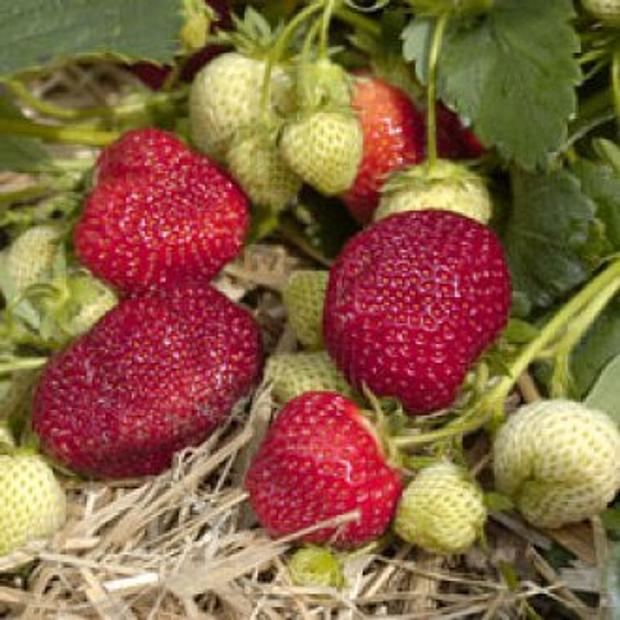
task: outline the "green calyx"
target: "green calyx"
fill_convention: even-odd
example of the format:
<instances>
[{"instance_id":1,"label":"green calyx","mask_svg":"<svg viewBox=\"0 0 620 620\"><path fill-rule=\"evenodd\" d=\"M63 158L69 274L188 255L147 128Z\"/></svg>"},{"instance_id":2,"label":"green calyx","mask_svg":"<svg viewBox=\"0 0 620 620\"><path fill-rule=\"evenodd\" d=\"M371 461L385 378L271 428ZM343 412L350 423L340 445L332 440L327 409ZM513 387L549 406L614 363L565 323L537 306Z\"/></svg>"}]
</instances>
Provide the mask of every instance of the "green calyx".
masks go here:
<instances>
[{"instance_id":1,"label":"green calyx","mask_svg":"<svg viewBox=\"0 0 620 620\"><path fill-rule=\"evenodd\" d=\"M198 51L205 46L207 42L209 31L212 21L215 17L214 11L208 4L201 0L183 0L183 10L185 21L182 27L180 35L182 43L188 52Z\"/></svg>"}]
</instances>

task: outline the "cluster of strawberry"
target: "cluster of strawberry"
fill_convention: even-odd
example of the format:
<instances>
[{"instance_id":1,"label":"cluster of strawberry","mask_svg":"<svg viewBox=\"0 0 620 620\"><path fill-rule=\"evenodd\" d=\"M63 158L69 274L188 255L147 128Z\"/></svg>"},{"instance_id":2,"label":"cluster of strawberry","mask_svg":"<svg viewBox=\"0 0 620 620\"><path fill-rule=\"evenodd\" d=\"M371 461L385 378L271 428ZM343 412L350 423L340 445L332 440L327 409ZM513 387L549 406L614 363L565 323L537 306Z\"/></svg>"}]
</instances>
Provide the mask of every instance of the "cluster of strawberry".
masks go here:
<instances>
[{"instance_id":1,"label":"cluster of strawberry","mask_svg":"<svg viewBox=\"0 0 620 620\"><path fill-rule=\"evenodd\" d=\"M210 286L210 281L241 249L249 222L247 198L230 177L208 158L193 152L171 134L156 129L132 130L101 153L96 170L96 180L74 232L75 253L83 264L122 294L121 302L85 334L49 361L36 389L32 419L44 450L64 465L78 472L99 477L128 477L158 473L170 465L175 450L200 443L227 418L236 402L246 395L259 374L261 363L260 332L251 315Z\"/></svg>"},{"instance_id":2,"label":"cluster of strawberry","mask_svg":"<svg viewBox=\"0 0 620 620\"><path fill-rule=\"evenodd\" d=\"M370 390L377 396L397 398L411 415L427 414L452 406L469 369L505 326L510 308L510 279L500 243L492 231L475 220L448 211L427 209L392 215L373 224L353 237L344 247L326 278L324 272L295 274L284 295L292 326L302 343L318 349L324 341L328 353L318 351L274 357L266 370L273 381L275 396L288 400L269 432L249 470L246 482L253 508L268 531L277 536L307 530L303 537L306 541L327 542L339 548L353 547L378 538L396 519L396 528L406 539L420 543L419 532L412 536L412 514L435 514L437 500L449 505L442 518L449 531L441 541L441 524L434 545L426 543L426 549L453 553L468 547L479 534L486 515L480 490L461 468L440 464L412 482L402 499L404 474L398 453L386 429L376 417L360 408L361 394ZM328 527L316 527L346 513L351 519ZM304 382L295 373L306 373Z\"/></svg>"}]
</instances>

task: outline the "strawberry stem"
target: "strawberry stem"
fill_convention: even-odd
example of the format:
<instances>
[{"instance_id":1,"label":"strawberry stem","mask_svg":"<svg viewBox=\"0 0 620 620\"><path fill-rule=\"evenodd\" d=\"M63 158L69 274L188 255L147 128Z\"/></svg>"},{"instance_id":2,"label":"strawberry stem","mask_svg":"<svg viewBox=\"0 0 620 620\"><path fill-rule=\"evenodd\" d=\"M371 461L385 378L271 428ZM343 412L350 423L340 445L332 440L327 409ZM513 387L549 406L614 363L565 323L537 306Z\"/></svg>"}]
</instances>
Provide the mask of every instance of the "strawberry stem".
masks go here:
<instances>
[{"instance_id":1,"label":"strawberry stem","mask_svg":"<svg viewBox=\"0 0 620 620\"><path fill-rule=\"evenodd\" d=\"M381 33L381 27L373 20L345 7L337 7L334 12L336 17L342 21L359 30L365 32L374 37L379 37Z\"/></svg>"},{"instance_id":2,"label":"strawberry stem","mask_svg":"<svg viewBox=\"0 0 620 620\"><path fill-rule=\"evenodd\" d=\"M0 360L0 374L8 373L19 370L37 369L42 367L47 363L48 359L47 357L34 357L32 358L13 358L5 359L5 361Z\"/></svg>"},{"instance_id":3,"label":"strawberry stem","mask_svg":"<svg viewBox=\"0 0 620 620\"><path fill-rule=\"evenodd\" d=\"M611 72L611 78L613 97L617 116L620 117L620 48L615 50L612 57Z\"/></svg>"},{"instance_id":4,"label":"strawberry stem","mask_svg":"<svg viewBox=\"0 0 620 620\"><path fill-rule=\"evenodd\" d=\"M504 403L519 378L527 369L529 365L543 354L550 345L555 344L561 355L569 354L571 349L583 336L606 305L620 289L620 259L616 259L568 302L560 310L539 333L537 337L528 343L509 366L507 375L503 376L467 413L449 423L445 427L431 432L405 435L391 440L400 448L409 447L448 439L478 430L492 419L497 425L502 422L504 415Z\"/></svg>"},{"instance_id":5,"label":"strawberry stem","mask_svg":"<svg viewBox=\"0 0 620 620\"><path fill-rule=\"evenodd\" d=\"M5 80L4 84L12 93L16 97L33 110L47 117L68 121L99 117L116 119L134 115L140 111L171 102L180 97L180 93L163 93L151 94L134 101L121 103L116 105L76 108L60 106L37 97L21 82L17 80Z\"/></svg>"},{"instance_id":6,"label":"strawberry stem","mask_svg":"<svg viewBox=\"0 0 620 620\"><path fill-rule=\"evenodd\" d=\"M97 128L84 126L76 127L58 126L48 125L27 120L0 118L0 134L12 134L37 137L50 142L96 146L105 146L117 140L120 136L120 132L111 132L98 130Z\"/></svg>"},{"instance_id":7,"label":"strawberry stem","mask_svg":"<svg viewBox=\"0 0 620 620\"><path fill-rule=\"evenodd\" d=\"M430 167L436 162L438 156L436 132L437 130L436 109L437 66L444 34L449 18L449 14L444 14L439 17L436 22L432 38L429 56L427 98L427 158Z\"/></svg>"},{"instance_id":8,"label":"strawberry stem","mask_svg":"<svg viewBox=\"0 0 620 620\"><path fill-rule=\"evenodd\" d=\"M323 7L323 1L320 0L311 4L297 14L281 32L272 49L271 53L267 56L266 63L261 90L261 109L264 115L267 111L270 98L271 75L273 68L280 60L284 54L284 52L297 28L301 26L303 22Z\"/></svg>"},{"instance_id":9,"label":"strawberry stem","mask_svg":"<svg viewBox=\"0 0 620 620\"><path fill-rule=\"evenodd\" d=\"M335 8L335 0L327 0L325 6L321 22L321 28L319 42L320 53L323 58L327 58L329 49L329 38L328 38L331 19Z\"/></svg>"}]
</instances>

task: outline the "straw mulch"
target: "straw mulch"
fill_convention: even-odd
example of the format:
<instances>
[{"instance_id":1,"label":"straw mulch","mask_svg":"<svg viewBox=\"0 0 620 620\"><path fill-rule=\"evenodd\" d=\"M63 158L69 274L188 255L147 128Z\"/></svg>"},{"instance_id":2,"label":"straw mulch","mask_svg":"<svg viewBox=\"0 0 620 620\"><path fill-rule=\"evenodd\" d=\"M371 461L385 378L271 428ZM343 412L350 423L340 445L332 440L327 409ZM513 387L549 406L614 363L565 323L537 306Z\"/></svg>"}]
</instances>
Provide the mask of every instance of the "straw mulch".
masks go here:
<instances>
[{"instance_id":1,"label":"straw mulch","mask_svg":"<svg viewBox=\"0 0 620 620\"><path fill-rule=\"evenodd\" d=\"M270 540L257 526L246 501L242 483L246 466L276 410L267 384L261 384L247 403L240 404L230 423L201 446L178 454L172 469L155 478L119 482L92 482L70 477L62 478L70 499L69 520L51 541L34 543L18 553L0 559L0 616L72 620L77 618L134 619L220 618L259 619L304 618L351 620L369 617L427 619L536 617L533 608L544 618L603 618L608 601L601 593L606 552L606 536L599 520L555 532L534 531L514 514L491 514L484 543L463 556L448 558L433 557L393 539L344 557L346 584L342 590L293 586L286 566L296 539ZM278 242L249 247L238 261L227 267L216 283L231 299L250 301L254 314L262 326L268 352L294 350L294 340L288 332L278 292L290 271L304 260L296 250ZM113 64L82 69L72 66L40 84L40 94L61 92L69 104L107 100L109 84L120 78ZM469 454L473 467L482 472L489 465L485 442L473 442ZM537 391L525 378L519 398L534 399ZM546 558L549 551L566 559L559 573ZM344 515L337 522L356 517Z\"/></svg>"}]
</instances>

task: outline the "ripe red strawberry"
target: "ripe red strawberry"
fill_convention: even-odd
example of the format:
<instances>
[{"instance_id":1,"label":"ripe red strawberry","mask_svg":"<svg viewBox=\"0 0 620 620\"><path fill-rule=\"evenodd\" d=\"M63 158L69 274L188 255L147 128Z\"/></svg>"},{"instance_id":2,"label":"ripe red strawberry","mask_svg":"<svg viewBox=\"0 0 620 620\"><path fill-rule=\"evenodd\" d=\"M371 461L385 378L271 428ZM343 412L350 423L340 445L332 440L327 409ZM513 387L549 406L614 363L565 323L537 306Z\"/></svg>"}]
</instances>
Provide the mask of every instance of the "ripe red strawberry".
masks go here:
<instances>
[{"instance_id":1,"label":"ripe red strawberry","mask_svg":"<svg viewBox=\"0 0 620 620\"><path fill-rule=\"evenodd\" d=\"M36 390L33 414L33 425L46 452L70 468L92 476L117 478L155 474L169 466L175 451L201 442L219 425L226 420L235 402L245 395L257 377L260 364L259 330L249 314L209 286L189 286L124 300L112 310L89 332L53 358L45 369Z\"/></svg>"},{"instance_id":2,"label":"ripe red strawberry","mask_svg":"<svg viewBox=\"0 0 620 620\"><path fill-rule=\"evenodd\" d=\"M148 174L114 178L98 185L88 196L83 214L74 232L74 241L78 258L96 275L125 292L132 292L164 287L192 280L210 280L224 264L236 256L241 249L248 226L248 200L229 176L207 158L195 155L192 163L176 159L167 170L163 164Z\"/></svg>"},{"instance_id":3,"label":"ripe red strawberry","mask_svg":"<svg viewBox=\"0 0 620 620\"><path fill-rule=\"evenodd\" d=\"M369 76L360 76L355 80L351 105L357 113L363 130L363 156L353 185L343 195L343 201L353 216L361 223L369 222L379 201L379 190L389 174L408 165L419 163L424 158L424 117L417 111L409 97L401 90L380 79Z\"/></svg>"},{"instance_id":4,"label":"ripe red strawberry","mask_svg":"<svg viewBox=\"0 0 620 620\"><path fill-rule=\"evenodd\" d=\"M97 182L101 183L113 178L117 178L135 174L166 174L169 170L190 165L197 158L174 134L155 128L143 128L126 131L121 138L101 151L97 161Z\"/></svg>"},{"instance_id":5,"label":"ripe red strawberry","mask_svg":"<svg viewBox=\"0 0 620 620\"><path fill-rule=\"evenodd\" d=\"M437 122L437 146L439 156L450 160L473 159L479 157L483 154L485 149L472 131L465 127L459 116L441 103L436 106Z\"/></svg>"},{"instance_id":6,"label":"ripe red strawberry","mask_svg":"<svg viewBox=\"0 0 620 620\"><path fill-rule=\"evenodd\" d=\"M303 540L311 542L329 542L339 548L350 548L374 540L385 532L393 517L402 489L402 483L398 472L387 464L381 445L354 403L333 392L308 392L288 402L270 428L248 471L245 484L250 496L250 502L260 522L273 537L289 534L350 511L359 510L359 518L337 528L323 528L304 536Z\"/></svg>"},{"instance_id":7,"label":"ripe red strawberry","mask_svg":"<svg viewBox=\"0 0 620 620\"><path fill-rule=\"evenodd\" d=\"M326 296L323 328L326 347L351 384L360 387L365 383L376 395L397 397L410 413L425 413L449 406L453 401L470 365L496 337L507 321L510 303L510 280L501 245L492 231L474 220L448 211L423 210L396 214L381 220L352 238L346 245L331 269Z\"/></svg>"}]
</instances>

